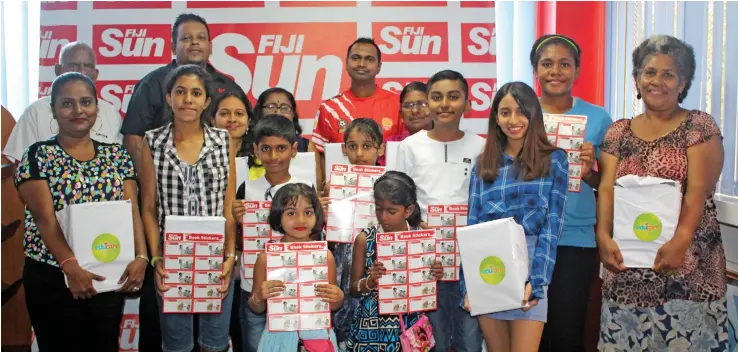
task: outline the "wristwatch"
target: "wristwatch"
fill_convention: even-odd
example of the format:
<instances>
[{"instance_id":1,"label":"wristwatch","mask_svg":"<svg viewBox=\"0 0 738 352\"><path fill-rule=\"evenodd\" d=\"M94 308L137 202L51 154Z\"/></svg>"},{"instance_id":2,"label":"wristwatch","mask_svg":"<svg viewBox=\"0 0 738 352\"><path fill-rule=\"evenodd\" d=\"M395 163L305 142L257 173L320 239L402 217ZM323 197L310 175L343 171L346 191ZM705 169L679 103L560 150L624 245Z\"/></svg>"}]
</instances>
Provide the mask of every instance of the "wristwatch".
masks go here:
<instances>
[{"instance_id":1,"label":"wristwatch","mask_svg":"<svg viewBox=\"0 0 738 352\"><path fill-rule=\"evenodd\" d=\"M229 253L225 255L226 261L229 258L233 258L234 260L234 264L238 262L238 255L235 253Z\"/></svg>"}]
</instances>

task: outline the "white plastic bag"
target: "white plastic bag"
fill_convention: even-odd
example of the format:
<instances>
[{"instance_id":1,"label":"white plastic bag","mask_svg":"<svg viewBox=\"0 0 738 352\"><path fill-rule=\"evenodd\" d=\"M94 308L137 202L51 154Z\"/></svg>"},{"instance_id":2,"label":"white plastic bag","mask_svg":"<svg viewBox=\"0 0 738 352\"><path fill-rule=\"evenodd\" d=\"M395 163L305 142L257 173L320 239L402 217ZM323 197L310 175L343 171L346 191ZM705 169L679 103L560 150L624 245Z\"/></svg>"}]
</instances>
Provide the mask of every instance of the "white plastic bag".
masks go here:
<instances>
[{"instance_id":1,"label":"white plastic bag","mask_svg":"<svg viewBox=\"0 0 738 352\"><path fill-rule=\"evenodd\" d=\"M133 228L132 207L130 200L120 201L96 202L68 205L56 214L66 240L81 267L86 270L105 277L104 281L93 281L93 286L97 292L107 292L116 290L122 287L118 282L130 262L135 259L135 245Z\"/></svg>"},{"instance_id":2,"label":"white plastic bag","mask_svg":"<svg viewBox=\"0 0 738 352\"><path fill-rule=\"evenodd\" d=\"M524 230L513 218L505 218L457 229L457 237L468 295L470 310L472 316L503 311L520 308L524 297L525 284L528 278L529 268L529 260Z\"/></svg>"},{"instance_id":3,"label":"white plastic bag","mask_svg":"<svg viewBox=\"0 0 738 352\"><path fill-rule=\"evenodd\" d=\"M679 219L681 204L681 192L680 183L672 180L652 177L641 177L633 175L628 175L617 179L614 190L613 238L618 245L624 260L624 266L631 268L652 268L659 248L673 237Z\"/></svg>"}]
</instances>

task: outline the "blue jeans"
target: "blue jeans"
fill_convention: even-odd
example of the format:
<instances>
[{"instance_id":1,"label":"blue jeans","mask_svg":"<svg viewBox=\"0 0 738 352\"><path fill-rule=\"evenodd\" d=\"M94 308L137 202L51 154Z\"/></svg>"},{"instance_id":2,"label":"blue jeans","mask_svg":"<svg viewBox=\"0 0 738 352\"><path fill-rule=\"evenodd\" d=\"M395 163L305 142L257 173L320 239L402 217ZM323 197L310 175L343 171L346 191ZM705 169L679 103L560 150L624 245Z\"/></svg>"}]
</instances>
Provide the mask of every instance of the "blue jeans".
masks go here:
<instances>
[{"instance_id":1,"label":"blue jeans","mask_svg":"<svg viewBox=\"0 0 738 352\"><path fill-rule=\"evenodd\" d=\"M249 307L248 301L251 295L250 292L243 291L241 293L240 312L241 328L244 352L257 352L259 343L266 324L266 312L259 314L252 312Z\"/></svg>"},{"instance_id":2,"label":"blue jeans","mask_svg":"<svg viewBox=\"0 0 738 352\"><path fill-rule=\"evenodd\" d=\"M233 276L227 295L222 302L222 311L218 314L198 314L199 326L199 332L198 345L204 349L214 351L222 351L229 347L229 331L233 298L233 292L235 284L235 276ZM162 336L162 350L165 352L189 352L194 348L193 329L193 314L165 314L161 313L162 305L162 298L157 293L160 312L160 320Z\"/></svg>"},{"instance_id":3,"label":"blue jeans","mask_svg":"<svg viewBox=\"0 0 738 352\"><path fill-rule=\"evenodd\" d=\"M474 351L478 352L482 351L482 338L477 319L461 308L460 303L462 299L459 286L459 282L438 282L438 310L426 313L431 323L436 344L434 351L441 352L448 352L453 345L454 352L470 352Z\"/></svg>"}]
</instances>

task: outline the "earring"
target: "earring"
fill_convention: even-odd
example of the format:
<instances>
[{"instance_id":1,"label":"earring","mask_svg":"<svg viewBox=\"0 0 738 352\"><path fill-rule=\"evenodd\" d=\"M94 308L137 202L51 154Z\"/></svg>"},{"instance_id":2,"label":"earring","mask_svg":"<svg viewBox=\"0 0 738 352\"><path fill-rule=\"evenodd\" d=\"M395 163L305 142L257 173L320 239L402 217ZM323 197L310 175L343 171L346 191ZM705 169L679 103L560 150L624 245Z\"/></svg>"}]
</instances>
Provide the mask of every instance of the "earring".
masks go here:
<instances>
[{"instance_id":1,"label":"earring","mask_svg":"<svg viewBox=\"0 0 738 352\"><path fill-rule=\"evenodd\" d=\"M642 97L642 96L639 90L636 97L639 101L641 99Z\"/></svg>"}]
</instances>

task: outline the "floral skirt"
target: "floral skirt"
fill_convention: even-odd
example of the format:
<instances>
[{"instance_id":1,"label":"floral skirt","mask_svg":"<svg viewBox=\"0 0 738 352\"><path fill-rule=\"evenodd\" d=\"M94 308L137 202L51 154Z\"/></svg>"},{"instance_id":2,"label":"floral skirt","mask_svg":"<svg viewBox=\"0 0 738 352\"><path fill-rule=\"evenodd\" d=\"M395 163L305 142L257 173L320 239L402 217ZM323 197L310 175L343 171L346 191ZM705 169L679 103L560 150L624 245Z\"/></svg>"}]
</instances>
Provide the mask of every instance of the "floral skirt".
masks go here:
<instances>
[{"instance_id":1,"label":"floral skirt","mask_svg":"<svg viewBox=\"0 0 738 352\"><path fill-rule=\"evenodd\" d=\"M599 351L661 351L678 352L683 351L716 352L728 351L729 340L727 306L726 297L716 301L697 302L682 300L672 300L658 306L645 308L628 306L604 299L602 306L600 337L598 347Z\"/></svg>"}]
</instances>

